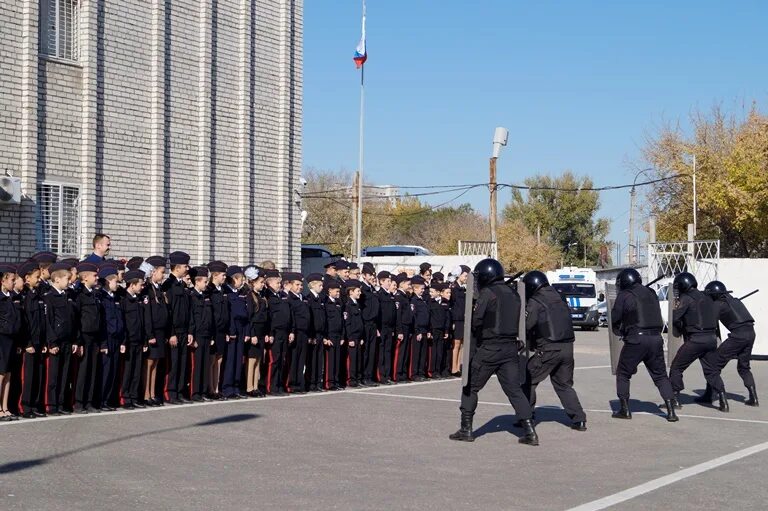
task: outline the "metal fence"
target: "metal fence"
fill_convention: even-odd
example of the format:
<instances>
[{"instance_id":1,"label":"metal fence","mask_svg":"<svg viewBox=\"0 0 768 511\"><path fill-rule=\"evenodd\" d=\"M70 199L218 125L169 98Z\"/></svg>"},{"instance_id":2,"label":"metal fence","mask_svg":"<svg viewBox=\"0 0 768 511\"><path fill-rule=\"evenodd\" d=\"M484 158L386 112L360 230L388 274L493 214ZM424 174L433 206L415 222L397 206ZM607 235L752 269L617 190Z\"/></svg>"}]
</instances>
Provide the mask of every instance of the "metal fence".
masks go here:
<instances>
[{"instance_id":1,"label":"metal fence","mask_svg":"<svg viewBox=\"0 0 768 511\"><path fill-rule=\"evenodd\" d=\"M466 241L458 240L458 256L484 256L496 259L498 258L497 243L492 241Z\"/></svg>"},{"instance_id":2,"label":"metal fence","mask_svg":"<svg viewBox=\"0 0 768 511\"><path fill-rule=\"evenodd\" d=\"M718 278L718 267L720 256L720 240L702 240L700 241L688 241L661 243L649 243L648 248L649 281L659 277L672 277L682 272L691 272L702 286L707 283Z\"/></svg>"}]
</instances>

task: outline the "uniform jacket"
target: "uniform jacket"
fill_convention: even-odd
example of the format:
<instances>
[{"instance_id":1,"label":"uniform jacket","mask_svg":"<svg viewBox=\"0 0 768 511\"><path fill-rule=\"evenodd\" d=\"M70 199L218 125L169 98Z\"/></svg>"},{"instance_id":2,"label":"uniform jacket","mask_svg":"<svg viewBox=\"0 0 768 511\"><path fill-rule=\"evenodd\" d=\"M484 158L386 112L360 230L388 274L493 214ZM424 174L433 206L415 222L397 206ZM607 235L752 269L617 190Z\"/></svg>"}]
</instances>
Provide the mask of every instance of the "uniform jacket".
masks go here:
<instances>
[{"instance_id":1,"label":"uniform jacket","mask_svg":"<svg viewBox=\"0 0 768 511\"><path fill-rule=\"evenodd\" d=\"M100 293L95 289L88 289L84 286L81 286L80 291L75 295L74 304L78 318L78 344L105 343L104 309L101 300Z\"/></svg>"},{"instance_id":2,"label":"uniform jacket","mask_svg":"<svg viewBox=\"0 0 768 511\"><path fill-rule=\"evenodd\" d=\"M269 335L270 329L269 323L270 321L270 316L267 302L265 298L259 294L252 291L248 293L247 307L248 307L250 330L249 336L260 340Z\"/></svg>"},{"instance_id":3,"label":"uniform jacket","mask_svg":"<svg viewBox=\"0 0 768 511\"><path fill-rule=\"evenodd\" d=\"M211 298L208 292L200 292L194 289L190 293L191 311L190 318L189 331L193 338L203 342L210 341L213 337L215 333L214 311ZM197 346L200 350L201 345ZM207 343L202 346L208 346Z\"/></svg>"},{"instance_id":4,"label":"uniform jacket","mask_svg":"<svg viewBox=\"0 0 768 511\"><path fill-rule=\"evenodd\" d=\"M311 327L311 316L310 307L303 297L292 292L288 292L288 302L290 307L292 320L293 329L294 333L300 333L307 335Z\"/></svg>"},{"instance_id":5,"label":"uniform jacket","mask_svg":"<svg viewBox=\"0 0 768 511\"><path fill-rule=\"evenodd\" d=\"M169 332L169 321L168 300L165 292L162 287L155 285L148 280L143 296L145 310L144 317L145 332L148 340L155 338L159 333L163 336L167 336Z\"/></svg>"},{"instance_id":6,"label":"uniform jacket","mask_svg":"<svg viewBox=\"0 0 768 511\"><path fill-rule=\"evenodd\" d=\"M287 295L281 292L276 293L269 288L265 288L264 295L267 301L270 314L270 335L273 336L278 332L286 333L291 331L292 327L291 318L292 315Z\"/></svg>"},{"instance_id":7,"label":"uniform jacket","mask_svg":"<svg viewBox=\"0 0 768 511\"><path fill-rule=\"evenodd\" d=\"M410 298L405 292L398 290L395 295L395 300L397 312L396 333L399 335L404 335L409 333L413 327L413 311Z\"/></svg>"},{"instance_id":8,"label":"uniform jacket","mask_svg":"<svg viewBox=\"0 0 768 511\"><path fill-rule=\"evenodd\" d=\"M450 304L438 297L437 299L430 299L429 305L430 311L430 329L433 331L439 331L443 333L448 333L450 330L451 321L450 314Z\"/></svg>"},{"instance_id":9,"label":"uniform jacket","mask_svg":"<svg viewBox=\"0 0 768 511\"><path fill-rule=\"evenodd\" d=\"M117 299L117 294L111 294L106 290L102 288L98 293L104 312L104 320L105 334L102 338L102 348L107 348L109 344L113 346L123 343L125 335L125 323L124 314L121 301Z\"/></svg>"},{"instance_id":10,"label":"uniform jacket","mask_svg":"<svg viewBox=\"0 0 768 511\"><path fill-rule=\"evenodd\" d=\"M339 341L345 338L344 335L344 322L343 305L340 298L333 301L330 297L326 297L324 303L324 307L326 322L326 331L325 338L334 341Z\"/></svg>"},{"instance_id":11,"label":"uniform jacket","mask_svg":"<svg viewBox=\"0 0 768 511\"><path fill-rule=\"evenodd\" d=\"M310 328L308 332L309 339L317 339L321 340L326 338L326 314L324 304L324 299L322 295L316 295L310 291L306 298L309 305L311 316Z\"/></svg>"},{"instance_id":12,"label":"uniform jacket","mask_svg":"<svg viewBox=\"0 0 768 511\"><path fill-rule=\"evenodd\" d=\"M245 285L236 291L227 285L227 291L226 296L229 302L230 322L229 331L229 335L237 337L241 339L249 334L249 325L250 319L247 304L247 297L248 289Z\"/></svg>"},{"instance_id":13,"label":"uniform jacket","mask_svg":"<svg viewBox=\"0 0 768 511\"><path fill-rule=\"evenodd\" d=\"M27 343L22 347L33 347L39 353L42 348L45 344L45 306L38 289L34 289L25 288L22 294L24 305L25 322L27 333Z\"/></svg>"},{"instance_id":14,"label":"uniform jacket","mask_svg":"<svg viewBox=\"0 0 768 511\"><path fill-rule=\"evenodd\" d=\"M146 308L143 297L138 295L133 296L126 292L125 297L121 300L121 304L124 316L125 330L125 335L123 341L124 345L137 345L146 346L149 338L145 326L145 314Z\"/></svg>"},{"instance_id":15,"label":"uniform jacket","mask_svg":"<svg viewBox=\"0 0 768 511\"><path fill-rule=\"evenodd\" d=\"M358 342L363 339L364 327L362 316L362 311L360 307L360 303L356 302L349 298L344 306L344 329L345 339L349 342Z\"/></svg>"},{"instance_id":16,"label":"uniform jacket","mask_svg":"<svg viewBox=\"0 0 768 511\"><path fill-rule=\"evenodd\" d=\"M46 324L46 330L45 335L49 347L60 347L65 344L72 343L75 341L76 331L76 313L74 305L71 299L66 291L61 291L53 288L42 298L45 306Z\"/></svg>"},{"instance_id":17,"label":"uniform jacket","mask_svg":"<svg viewBox=\"0 0 768 511\"><path fill-rule=\"evenodd\" d=\"M162 286L167 296L170 316L170 329L171 335L177 336L180 342L183 338L186 343L186 338L189 333L190 313L191 299L187 289L184 283L171 274Z\"/></svg>"},{"instance_id":18,"label":"uniform jacket","mask_svg":"<svg viewBox=\"0 0 768 511\"><path fill-rule=\"evenodd\" d=\"M411 308L413 312L413 319L414 333L419 334L425 334L429 332L430 328L430 313L429 304L424 300L423 296L418 296L414 295L411 299Z\"/></svg>"}]
</instances>

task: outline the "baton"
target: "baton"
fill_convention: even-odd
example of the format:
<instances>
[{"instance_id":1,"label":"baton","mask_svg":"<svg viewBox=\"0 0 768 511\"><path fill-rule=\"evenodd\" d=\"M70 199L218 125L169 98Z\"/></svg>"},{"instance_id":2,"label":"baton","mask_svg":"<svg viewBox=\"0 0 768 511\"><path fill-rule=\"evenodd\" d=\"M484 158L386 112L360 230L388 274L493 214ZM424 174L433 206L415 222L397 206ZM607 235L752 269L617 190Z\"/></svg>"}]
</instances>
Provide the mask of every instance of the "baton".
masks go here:
<instances>
[{"instance_id":1,"label":"baton","mask_svg":"<svg viewBox=\"0 0 768 511\"><path fill-rule=\"evenodd\" d=\"M506 284L508 284L516 280L525 273L525 272L522 272L522 271L515 274L510 277L506 278Z\"/></svg>"},{"instance_id":2,"label":"baton","mask_svg":"<svg viewBox=\"0 0 768 511\"><path fill-rule=\"evenodd\" d=\"M757 289L739 298L740 301L745 299L759 292L759 289Z\"/></svg>"},{"instance_id":3,"label":"baton","mask_svg":"<svg viewBox=\"0 0 768 511\"><path fill-rule=\"evenodd\" d=\"M666 277L663 275L658 277L652 281L646 284L646 287L649 287L660 280L661 280Z\"/></svg>"}]
</instances>

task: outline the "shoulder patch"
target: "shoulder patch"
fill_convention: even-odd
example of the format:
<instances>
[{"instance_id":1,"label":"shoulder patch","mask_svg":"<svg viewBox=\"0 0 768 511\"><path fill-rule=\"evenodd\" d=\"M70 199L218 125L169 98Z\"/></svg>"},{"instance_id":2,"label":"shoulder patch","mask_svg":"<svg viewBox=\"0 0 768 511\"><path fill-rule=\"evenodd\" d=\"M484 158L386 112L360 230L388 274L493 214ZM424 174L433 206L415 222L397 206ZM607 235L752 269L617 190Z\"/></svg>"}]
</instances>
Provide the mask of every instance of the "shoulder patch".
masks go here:
<instances>
[{"instance_id":1,"label":"shoulder patch","mask_svg":"<svg viewBox=\"0 0 768 511\"><path fill-rule=\"evenodd\" d=\"M397 309L401 308L400 307L400 303L399 301L395 301L396 310Z\"/></svg>"},{"instance_id":2,"label":"shoulder patch","mask_svg":"<svg viewBox=\"0 0 768 511\"><path fill-rule=\"evenodd\" d=\"M348 316L348 312L345 311L343 314L345 320L348 319L349 315Z\"/></svg>"}]
</instances>

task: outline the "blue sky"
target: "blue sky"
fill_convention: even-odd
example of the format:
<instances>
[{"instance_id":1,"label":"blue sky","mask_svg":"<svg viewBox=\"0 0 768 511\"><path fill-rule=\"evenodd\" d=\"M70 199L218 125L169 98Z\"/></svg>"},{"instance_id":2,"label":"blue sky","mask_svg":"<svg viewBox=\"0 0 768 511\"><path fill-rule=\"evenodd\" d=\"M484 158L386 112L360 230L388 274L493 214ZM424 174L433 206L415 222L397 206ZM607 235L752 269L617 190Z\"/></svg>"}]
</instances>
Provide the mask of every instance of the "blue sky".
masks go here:
<instances>
[{"instance_id":1,"label":"blue sky","mask_svg":"<svg viewBox=\"0 0 768 511\"><path fill-rule=\"evenodd\" d=\"M567 169L592 177L597 186L631 183L645 137L665 122L680 120L685 127L690 112L720 104L728 110L747 109L753 100L764 106L768 97L765 26L768 16L768 1L550 1L368 0L368 62L366 66L366 175L373 183L405 186L487 182L493 128L499 124L510 129L509 143L498 162L499 182L521 183L525 177L539 173L558 174ZM304 39L304 166L325 169L356 169L358 155L359 74L351 59L360 34L360 0L305 0ZM629 196L627 190L602 193L601 215L613 219L610 239L626 244ZM487 213L487 192L477 189L460 199ZM510 196L506 190L499 197L500 209ZM432 198L433 204L448 199L450 195Z\"/></svg>"}]
</instances>

